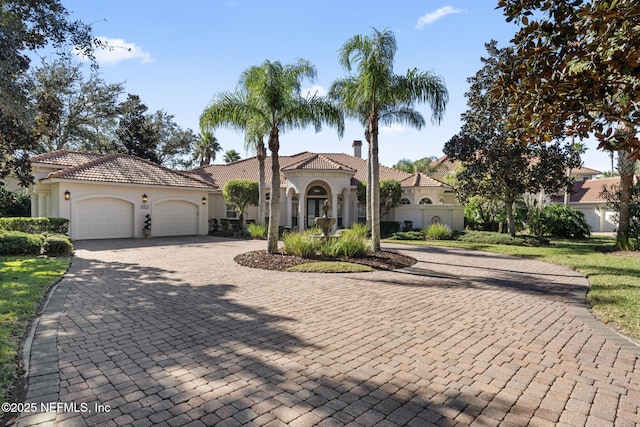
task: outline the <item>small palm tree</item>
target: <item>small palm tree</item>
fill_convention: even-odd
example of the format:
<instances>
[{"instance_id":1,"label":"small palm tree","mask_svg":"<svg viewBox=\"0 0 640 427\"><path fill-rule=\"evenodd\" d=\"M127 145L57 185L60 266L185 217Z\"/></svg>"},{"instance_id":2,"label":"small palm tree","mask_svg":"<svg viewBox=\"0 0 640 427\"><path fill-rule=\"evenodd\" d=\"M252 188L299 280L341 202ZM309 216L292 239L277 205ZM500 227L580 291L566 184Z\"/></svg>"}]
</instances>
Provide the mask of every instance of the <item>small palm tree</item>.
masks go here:
<instances>
[{"instance_id":1,"label":"small palm tree","mask_svg":"<svg viewBox=\"0 0 640 427\"><path fill-rule=\"evenodd\" d=\"M442 120L448 98L448 93L442 78L430 72L421 72L416 69L410 69L404 76L393 74L393 63L397 46L394 34L386 28L382 33L374 28L371 36L356 35L347 41L339 51L339 61L346 71L351 72L353 65L358 70L355 74L333 83L329 93L338 98L348 114L359 119L365 126L365 136L369 144L369 158L370 206L367 210L371 220L372 247L374 251L380 250L380 218L378 138L380 124L403 123L420 129L424 123L424 117L412 107L417 102L427 102L432 110L432 121L438 123Z\"/></svg>"},{"instance_id":2,"label":"small palm tree","mask_svg":"<svg viewBox=\"0 0 640 427\"><path fill-rule=\"evenodd\" d=\"M231 150L227 150L224 155L223 159L226 163L230 163L235 162L240 160L241 158L240 154L236 151L236 150L232 149Z\"/></svg>"},{"instance_id":3,"label":"small palm tree","mask_svg":"<svg viewBox=\"0 0 640 427\"><path fill-rule=\"evenodd\" d=\"M199 160L200 167L208 165L215 161L216 153L222 150L222 149L216 137L209 131L203 130L198 137L195 147L194 160Z\"/></svg>"}]
</instances>

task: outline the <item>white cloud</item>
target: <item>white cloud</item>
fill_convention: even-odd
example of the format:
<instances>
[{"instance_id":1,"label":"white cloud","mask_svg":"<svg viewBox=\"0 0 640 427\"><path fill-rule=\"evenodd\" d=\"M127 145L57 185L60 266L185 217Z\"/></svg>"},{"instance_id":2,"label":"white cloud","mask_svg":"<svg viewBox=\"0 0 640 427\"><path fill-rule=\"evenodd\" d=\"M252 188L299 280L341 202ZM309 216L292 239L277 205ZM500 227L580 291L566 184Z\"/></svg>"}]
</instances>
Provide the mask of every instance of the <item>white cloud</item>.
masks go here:
<instances>
[{"instance_id":1,"label":"white cloud","mask_svg":"<svg viewBox=\"0 0 640 427\"><path fill-rule=\"evenodd\" d=\"M300 91L303 97L308 95L311 96L316 95L320 96L324 96L327 95L327 90L323 87L319 85L314 85L309 88L304 88Z\"/></svg>"},{"instance_id":2,"label":"white cloud","mask_svg":"<svg viewBox=\"0 0 640 427\"><path fill-rule=\"evenodd\" d=\"M452 6L446 6L433 11L426 14L419 18L415 28L419 30L423 29L425 26L430 24L443 17L451 14L455 14L459 13L463 11L462 9L457 9Z\"/></svg>"},{"instance_id":3,"label":"white cloud","mask_svg":"<svg viewBox=\"0 0 640 427\"><path fill-rule=\"evenodd\" d=\"M153 59L149 53L142 50L142 48L133 43L129 43L122 39L101 36L97 38L106 46L96 49L94 53L97 63L104 65L114 65L127 60L140 60L141 63L149 63L154 62ZM81 58L84 60L87 58Z\"/></svg>"},{"instance_id":4,"label":"white cloud","mask_svg":"<svg viewBox=\"0 0 640 427\"><path fill-rule=\"evenodd\" d=\"M402 133L406 131L407 127L397 124L393 124L389 126L380 126L380 132L384 134L393 134Z\"/></svg>"}]
</instances>

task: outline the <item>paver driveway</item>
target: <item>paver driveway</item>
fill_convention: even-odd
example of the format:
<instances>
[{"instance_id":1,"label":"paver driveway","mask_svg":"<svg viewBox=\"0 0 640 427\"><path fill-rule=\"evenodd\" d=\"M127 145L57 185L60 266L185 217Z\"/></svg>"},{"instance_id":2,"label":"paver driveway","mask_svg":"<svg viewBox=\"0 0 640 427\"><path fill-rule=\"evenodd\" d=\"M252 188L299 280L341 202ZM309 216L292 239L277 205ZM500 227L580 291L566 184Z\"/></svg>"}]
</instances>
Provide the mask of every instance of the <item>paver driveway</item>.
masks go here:
<instances>
[{"instance_id":1,"label":"paver driveway","mask_svg":"<svg viewBox=\"0 0 640 427\"><path fill-rule=\"evenodd\" d=\"M264 243L196 238L79 242L70 272L60 284L38 326L31 353L27 402L59 402L52 412L23 413L18 425L209 425L298 426L365 425L629 425L640 424L640 364L637 348L593 320L583 305L587 279L565 268L492 254L445 248L396 247L420 260L414 267L398 271L336 275L288 273L249 269L233 263L234 254L265 247Z\"/></svg>"}]
</instances>

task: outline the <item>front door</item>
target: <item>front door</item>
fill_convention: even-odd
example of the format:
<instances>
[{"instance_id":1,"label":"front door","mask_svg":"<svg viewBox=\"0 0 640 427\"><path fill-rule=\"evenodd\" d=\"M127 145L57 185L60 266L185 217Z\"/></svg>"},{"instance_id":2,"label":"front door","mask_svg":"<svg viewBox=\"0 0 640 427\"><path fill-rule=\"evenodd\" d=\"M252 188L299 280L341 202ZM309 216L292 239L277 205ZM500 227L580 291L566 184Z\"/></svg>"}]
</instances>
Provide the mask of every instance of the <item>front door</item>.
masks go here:
<instances>
[{"instance_id":1,"label":"front door","mask_svg":"<svg viewBox=\"0 0 640 427\"><path fill-rule=\"evenodd\" d=\"M321 208L325 200L326 199L315 198L307 199L307 221L306 228L315 227L315 217L322 217L322 212Z\"/></svg>"}]
</instances>

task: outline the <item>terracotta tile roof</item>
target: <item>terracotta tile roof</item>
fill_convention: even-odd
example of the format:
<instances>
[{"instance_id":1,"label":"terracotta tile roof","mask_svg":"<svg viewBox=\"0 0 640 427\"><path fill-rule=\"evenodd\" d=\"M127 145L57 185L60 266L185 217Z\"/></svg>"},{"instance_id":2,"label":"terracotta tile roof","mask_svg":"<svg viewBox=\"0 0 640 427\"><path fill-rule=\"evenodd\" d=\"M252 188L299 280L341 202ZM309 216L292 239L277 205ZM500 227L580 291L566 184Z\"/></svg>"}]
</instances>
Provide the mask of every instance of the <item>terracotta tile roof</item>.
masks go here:
<instances>
[{"instance_id":1,"label":"terracotta tile roof","mask_svg":"<svg viewBox=\"0 0 640 427\"><path fill-rule=\"evenodd\" d=\"M573 169L571 170L571 174L574 175L586 175L593 176L601 174L602 172L597 170L585 167L579 167L581 168Z\"/></svg>"},{"instance_id":2,"label":"terracotta tile roof","mask_svg":"<svg viewBox=\"0 0 640 427\"><path fill-rule=\"evenodd\" d=\"M612 178L593 179L574 182L570 196L570 203L601 202L605 200L599 195L605 187L608 189L612 186L619 186L620 181L620 177L610 177Z\"/></svg>"},{"instance_id":3,"label":"terracotta tile roof","mask_svg":"<svg viewBox=\"0 0 640 427\"><path fill-rule=\"evenodd\" d=\"M342 153L320 153L303 152L290 156L279 156L281 170L286 170L291 167L296 168L303 167L310 170L335 170L339 167L346 171L352 170L356 172L351 182L367 181L367 160ZM209 165L197 170L201 170L210 175L217 186L222 188L227 181L234 179L243 179L258 180L259 176L257 156L232 163ZM380 165L380 179L394 179L400 182L411 175L395 169ZM271 184L271 155L265 159L265 172L267 185ZM285 178L281 173L281 184L285 183ZM319 168L323 165L327 167Z\"/></svg>"},{"instance_id":4,"label":"terracotta tile roof","mask_svg":"<svg viewBox=\"0 0 640 427\"><path fill-rule=\"evenodd\" d=\"M49 174L46 179L65 179L98 182L134 184L173 187L210 189L215 188L213 184L185 173L171 170L146 160L134 156L123 154L102 155L95 160Z\"/></svg>"},{"instance_id":5,"label":"terracotta tile roof","mask_svg":"<svg viewBox=\"0 0 640 427\"><path fill-rule=\"evenodd\" d=\"M415 173L400 182L402 187L435 187L452 188L445 183L431 177L423 173Z\"/></svg>"},{"instance_id":6,"label":"terracotta tile roof","mask_svg":"<svg viewBox=\"0 0 640 427\"><path fill-rule=\"evenodd\" d=\"M337 170L356 173L356 169L350 167L336 161L322 154L316 154L312 156L282 168L281 169L282 171L299 170Z\"/></svg>"},{"instance_id":7,"label":"terracotta tile roof","mask_svg":"<svg viewBox=\"0 0 640 427\"><path fill-rule=\"evenodd\" d=\"M29 158L29 162L34 163L67 166L78 166L85 163L93 161L105 156L103 154L80 152L65 150L57 150L52 152L38 155Z\"/></svg>"},{"instance_id":8,"label":"terracotta tile roof","mask_svg":"<svg viewBox=\"0 0 640 427\"><path fill-rule=\"evenodd\" d=\"M449 156L445 155L430 163L430 167L437 173L446 174L454 170L456 165L459 161L452 161Z\"/></svg>"}]
</instances>

